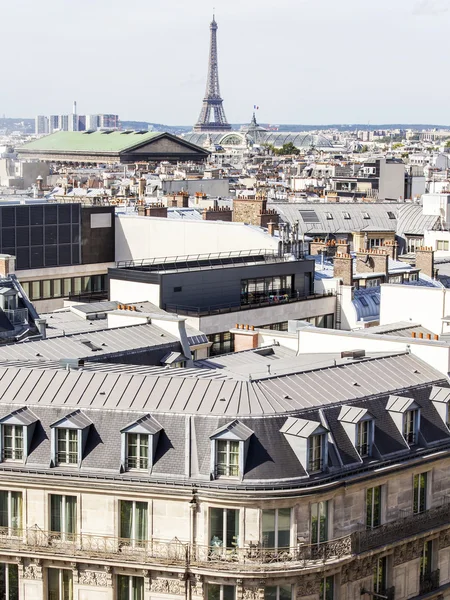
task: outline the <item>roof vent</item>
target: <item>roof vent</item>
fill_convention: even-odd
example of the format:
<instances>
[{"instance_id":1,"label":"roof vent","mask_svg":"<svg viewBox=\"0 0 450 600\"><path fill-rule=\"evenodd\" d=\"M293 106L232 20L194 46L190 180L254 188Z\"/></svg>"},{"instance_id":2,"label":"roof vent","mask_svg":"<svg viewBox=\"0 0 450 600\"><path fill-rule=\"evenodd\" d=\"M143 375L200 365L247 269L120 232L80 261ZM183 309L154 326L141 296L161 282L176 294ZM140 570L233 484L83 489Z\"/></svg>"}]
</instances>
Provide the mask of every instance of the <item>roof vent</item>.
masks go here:
<instances>
[{"instance_id":1,"label":"roof vent","mask_svg":"<svg viewBox=\"0 0 450 600\"><path fill-rule=\"evenodd\" d=\"M341 354L341 358L356 359L364 358L366 354L365 355L365 350L361 349L363 350L358 350L342 351Z\"/></svg>"}]
</instances>

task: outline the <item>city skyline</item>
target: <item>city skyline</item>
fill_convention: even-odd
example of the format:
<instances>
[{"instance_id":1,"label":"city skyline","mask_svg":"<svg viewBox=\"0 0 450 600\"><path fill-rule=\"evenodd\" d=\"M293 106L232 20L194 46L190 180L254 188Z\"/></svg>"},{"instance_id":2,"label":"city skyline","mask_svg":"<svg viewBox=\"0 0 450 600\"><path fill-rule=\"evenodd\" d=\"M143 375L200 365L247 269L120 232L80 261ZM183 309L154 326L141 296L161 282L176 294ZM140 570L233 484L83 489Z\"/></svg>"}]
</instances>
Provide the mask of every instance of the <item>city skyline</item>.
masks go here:
<instances>
[{"instance_id":1,"label":"city skyline","mask_svg":"<svg viewBox=\"0 0 450 600\"><path fill-rule=\"evenodd\" d=\"M383 0L360 11L357 0L345 0L338 5L329 0L279 1L275 14L269 2L244 2L216 0L215 8L219 31L218 47L222 96L228 120L232 123L249 121L254 104L259 105L258 120L268 123L420 123L432 121L447 123L446 99L450 85L445 79L439 79L439 93L433 93L433 86L423 83L436 81L445 68L445 32L449 18L450 0L399 0L394 4ZM4 47L14 47L15 61L4 61L2 73L9 86L0 103L0 114L12 117L25 117L37 114L67 113L74 98L78 101L78 112L85 114L101 112L120 114L122 119L182 125L195 124L206 84L210 22L214 6L208 0L197 0L195 10L176 0L168 7L158 0L148 3L137 0L128 5L130 14L123 14L123 5L116 0L92 4L79 0L77 12L89 19L90 27L83 26L83 20L69 18L68 2L45 0L46 12L29 0L6 7L6 19L21 25L5 31ZM27 44L17 44L18 31L26 38Z\"/></svg>"}]
</instances>

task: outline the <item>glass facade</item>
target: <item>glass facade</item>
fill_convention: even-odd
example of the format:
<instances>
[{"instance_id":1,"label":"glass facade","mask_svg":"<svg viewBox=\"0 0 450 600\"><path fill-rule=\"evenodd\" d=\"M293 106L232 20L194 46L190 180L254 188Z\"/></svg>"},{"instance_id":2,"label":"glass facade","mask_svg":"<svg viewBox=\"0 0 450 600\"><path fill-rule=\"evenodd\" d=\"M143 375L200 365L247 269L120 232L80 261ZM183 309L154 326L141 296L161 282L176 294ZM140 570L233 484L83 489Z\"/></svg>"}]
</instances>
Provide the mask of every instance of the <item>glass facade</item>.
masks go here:
<instances>
[{"instance_id":1,"label":"glass facade","mask_svg":"<svg viewBox=\"0 0 450 600\"><path fill-rule=\"evenodd\" d=\"M71 295L82 295L99 294L99 296L106 298L106 292L107 286L106 281L107 277L106 274L96 275L81 277L58 279L53 279L21 282L23 289L31 301L38 300L68 297Z\"/></svg>"},{"instance_id":2,"label":"glass facade","mask_svg":"<svg viewBox=\"0 0 450 600\"><path fill-rule=\"evenodd\" d=\"M294 290L294 275L279 276L242 280L241 283L241 305L253 304L263 302L277 303L286 301L293 296Z\"/></svg>"},{"instance_id":3,"label":"glass facade","mask_svg":"<svg viewBox=\"0 0 450 600\"><path fill-rule=\"evenodd\" d=\"M16 257L16 266L17 270L73 265L81 264L81 206L77 204L49 204L6 206L0 206L0 253L10 254Z\"/></svg>"}]
</instances>

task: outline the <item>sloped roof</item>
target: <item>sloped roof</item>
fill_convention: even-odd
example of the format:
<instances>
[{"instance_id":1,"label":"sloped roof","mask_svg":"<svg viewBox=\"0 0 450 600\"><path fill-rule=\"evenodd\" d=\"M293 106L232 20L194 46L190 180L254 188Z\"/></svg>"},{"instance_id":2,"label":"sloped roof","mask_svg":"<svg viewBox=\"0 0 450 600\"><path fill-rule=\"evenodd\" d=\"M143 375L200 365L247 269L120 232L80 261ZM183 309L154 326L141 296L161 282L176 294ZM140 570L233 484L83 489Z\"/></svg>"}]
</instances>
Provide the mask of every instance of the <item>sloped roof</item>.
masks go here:
<instances>
[{"instance_id":1,"label":"sloped roof","mask_svg":"<svg viewBox=\"0 0 450 600\"><path fill-rule=\"evenodd\" d=\"M397 212L397 221L398 219L397 230L398 234L423 235L424 231L429 230L433 230L439 222L439 216L431 216L423 214L423 208L421 205L413 204L399 204Z\"/></svg>"},{"instance_id":2,"label":"sloped roof","mask_svg":"<svg viewBox=\"0 0 450 600\"><path fill-rule=\"evenodd\" d=\"M143 144L161 135L161 133L155 132L147 132L143 133L134 131L130 132L117 131L107 132L95 131L97 132L78 132L61 131L42 137L24 145L20 150L47 151L95 152L120 152L134 148L135 146Z\"/></svg>"}]
</instances>

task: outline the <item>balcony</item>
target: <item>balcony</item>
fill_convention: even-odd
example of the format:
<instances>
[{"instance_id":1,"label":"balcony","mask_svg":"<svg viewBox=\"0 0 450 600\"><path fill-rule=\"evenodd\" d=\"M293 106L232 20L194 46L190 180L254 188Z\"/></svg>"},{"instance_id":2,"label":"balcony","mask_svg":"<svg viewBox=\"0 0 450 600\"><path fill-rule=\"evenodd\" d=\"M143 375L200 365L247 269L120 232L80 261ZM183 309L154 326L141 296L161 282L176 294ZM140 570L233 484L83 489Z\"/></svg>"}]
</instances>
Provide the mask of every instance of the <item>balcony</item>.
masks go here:
<instances>
[{"instance_id":1,"label":"balcony","mask_svg":"<svg viewBox=\"0 0 450 600\"><path fill-rule=\"evenodd\" d=\"M440 587L440 573L439 569L437 569L424 574L420 573L419 594L422 595L427 594L436 590Z\"/></svg>"},{"instance_id":2,"label":"balcony","mask_svg":"<svg viewBox=\"0 0 450 600\"><path fill-rule=\"evenodd\" d=\"M384 524L376 528L355 533L355 548L357 553L361 553L398 542L405 539L424 533L431 530L449 525L450 521L450 503L446 503L438 507L435 507L418 514L410 514L399 518L392 522Z\"/></svg>"},{"instance_id":3,"label":"balcony","mask_svg":"<svg viewBox=\"0 0 450 600\"><path fill-rule=\"evenodd\" d=\"M171 312L180 315L199 317L204 317L213 315L230 313L262 308L284 304L294 303L321 298L329 297L334 295L333 290L322 294L311 294L303 296L285 294L279 297L272 295L261 297L256 301L245 303L238 303L214 305L202 307L197 307L172 304L165 304L164 308L167 312Z\"/></svg>"},{"instance_id":4,"label":"balcony","mask_svg":"<svg viewBox=\"0 0 450 600\"><path fill-rule=\"evenodd\" d=\"M108 536L102 536L86 534L64 534L46 531L34 527L19 531L6 528L0 528L0 551L14 553L32 553L38 555L53 555L73 559L78 558L156 566L161 565L187 567L199 567L209 570L260 572L270 570L295 570L315 567L349 557L353 554L351 535L338 539L313 545L301 544L294 548L274 549L253 545L246 548L190 545L175 538L169 541L153 540L133 540Z\"/></svg>"},{"instance_id":5,"label":"balcony","mask_svg":"<svg viewBox=\"0 0 450 600\"><path fill-rule=\"evenodd\" d=\"M16 310L4 309L3 311L8 319L12 325L24 325L28 324L28 309L25 308L15 309Z\"/></svg>"}]
</instances>

